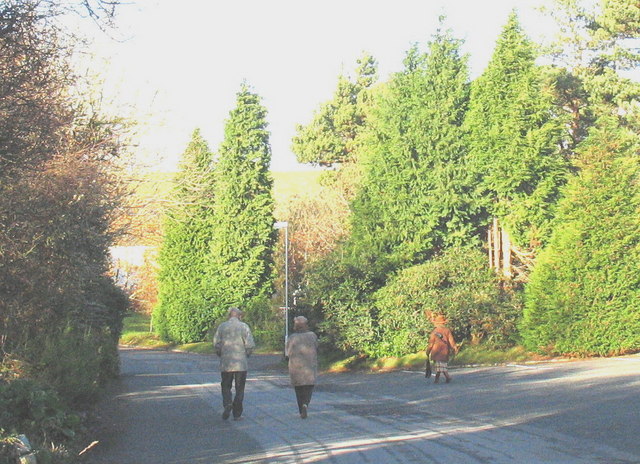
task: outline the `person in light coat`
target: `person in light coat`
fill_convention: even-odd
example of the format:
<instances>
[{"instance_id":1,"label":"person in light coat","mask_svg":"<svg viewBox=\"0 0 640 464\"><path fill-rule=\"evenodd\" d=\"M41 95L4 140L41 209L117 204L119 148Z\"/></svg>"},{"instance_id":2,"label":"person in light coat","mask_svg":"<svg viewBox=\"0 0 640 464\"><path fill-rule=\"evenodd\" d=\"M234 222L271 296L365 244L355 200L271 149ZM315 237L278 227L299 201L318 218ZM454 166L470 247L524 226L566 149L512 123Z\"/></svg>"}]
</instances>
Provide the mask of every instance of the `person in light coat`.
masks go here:
<instances>
[{"instance_id":1,"label":"person in light coat","mask_svg":"<svg viewBox=\"0 0 640 464\"><path fill-rule=\"evenodd\" d=\"M294 387L299 411L301 418L307 418L308 408L316 381L317 375L317 354L318 340L316 334L310 331L308 327L308 320L303 316L298 316L294 318L294 332L288 338L286 346L286 353L288 357L288 364L291 383Z\"/></svg>"},{"instance_id":2,"label":"person in light coat","mask_svg":"<svg viewBox=\"0 0 640 464\"><path fill-rule=\"evenodd\" d=\"M223 420L227 420L232 412L235 420L239 420L243 411L243 399L248 367L247 359L251 354L255 346L254 340L249 326L241 321L242 311L235 307L230 307L228 316L228 320L219 325L215 333L213 341L216 353L220 358L221 384L224 411L222 415ZM235 397L232 398L232 386L235 382Z\"/></svg>"}]
</instances>

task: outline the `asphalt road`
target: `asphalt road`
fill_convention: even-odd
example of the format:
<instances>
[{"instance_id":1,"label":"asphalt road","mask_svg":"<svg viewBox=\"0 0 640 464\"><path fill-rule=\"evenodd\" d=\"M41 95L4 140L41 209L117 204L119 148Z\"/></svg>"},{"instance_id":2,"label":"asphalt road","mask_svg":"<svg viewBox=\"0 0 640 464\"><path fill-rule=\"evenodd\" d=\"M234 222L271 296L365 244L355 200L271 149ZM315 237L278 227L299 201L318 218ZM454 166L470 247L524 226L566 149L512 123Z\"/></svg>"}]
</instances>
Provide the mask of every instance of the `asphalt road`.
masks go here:
<instances>
[{"instance_id":1,"label":"asphalt road","mask_svg":"<svg viewBox=\"0 0 640 464\"><path fill-rule=\"evenodd\" d=\"M100 406L101 424L96 444L82 462L98 464L285 463L329 462L334 463L528 463L640 463L640 355L609 359L461 369L452 370L453 383L433 385L421 372L401 371L377 374L321 374L311 402L308 420L299 419L294 393L278 356L254 356L250 360L243 421L223 421L217 357L158 351L122 349L122 376Z\"/></svg>"}]
</instances>

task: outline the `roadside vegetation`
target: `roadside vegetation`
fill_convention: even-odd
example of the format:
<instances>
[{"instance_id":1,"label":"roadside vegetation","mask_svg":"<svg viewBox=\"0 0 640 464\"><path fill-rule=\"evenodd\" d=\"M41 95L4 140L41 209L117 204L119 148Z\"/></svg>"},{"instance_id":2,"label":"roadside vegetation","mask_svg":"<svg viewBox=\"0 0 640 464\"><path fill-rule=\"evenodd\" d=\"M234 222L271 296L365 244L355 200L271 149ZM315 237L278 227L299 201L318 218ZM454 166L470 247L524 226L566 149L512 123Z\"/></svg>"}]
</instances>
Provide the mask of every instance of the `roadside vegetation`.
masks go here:
<instances>
[{"instance_id":1,"label":"roadside vegetation","mask_svg":"<svg viewBox=\"0 0 640 464\"><path fill-rule=\"evenodd\" d=\"M403 369L419 370L425 367L426 355L424 351L398 356L375 358L359 355L349 355L326 347L319 352L319 362L321 370L329 372L338 372L355 370L376 371ZM158 335L150 330L151 316L139 313L129 313L124 320L124 325L120 343L125 346L147 349L174 350L199 354L214 355L214 350L210 340L195 343L183 344L175 344L162 341ZM495 365L513 362L525 362L538 361L549 358L526 351L522 346L516 346L506 349L498 349L482 345L463 344L459 352L451 362L451 366L460 366ZM270 344L259 343L255 353L282 353L281 348Z\"/></svg>"},{"instance_id":2,"label":"roadside vegetation","mask_svg":"<svg viewBox=\"0 0 640 464\"><path fill-rule=\"evenodd\" d=\"M0 270L0 449L0 463L15 463L18 437L26 436L40 464L71 461L83 446L83 410L93 403L105 383L119 374L117 343L128 302L127 297L109 276L108 248L118 234L115 222L126 195L125 185L120 175L119 160L125 155L126 125L122 119L105 113L89 77L75 72L73 60L83 43L65 27L65 15L90 15L100 25L107 28L117 2L94 0L83 2L13 0L0 3Z\"/></svg>"},{"instance_id":3,"label":"roadside vegetation","mask_svg":"<svg viewBox=\"0 0 640 464\"><path fill-rule=\"evenodd\" d=\"M174 346L206 340L208 330L221 322L228 305L240 305L265 347L280 347L286 268L292 316L304 313L337 364L378 367L422 364L419 354L438 314L444 315L464 348L455 362L465 364L506 362L562 356L605 356L639 351L638 284L632 267L640 251L638 169L640 84L627 77L640 61L630 39L637 37L640 12L632 1L588 3L557 0L551 15L565 35L543 47L529 40L514 12L507 19L483 74L471 80L462 41L443 23L427 43L409 47L402 69L381 82L375 58L364 52L351 75L339 75L333 98L320 104L307 125L299 125L291 146L299 161L326 169L307 181L307 188L285 196L286 189L262 173L269 151L260 98L244 86L227 123L227 138L215 152L196 130L184 153L180 171L175 175L163 226L158 226L160 256L156 276L158 301L147 306L161 340ZM288 248L285 261L284 232L275 244L269 223L287 221ZM239 136L240 113L249 132ZM247 232L241 238L235 235L238 227ZM615 336L601 336L615 326Z\"/></svg>"},{"instance_id":4,"label":"roadside vegetation","mask_svg":"<svg viewBox=\"0 0 640 464\"><path fill-rule=\"evenodd\" d=\"M291 146L299 161L325 169L306 179L296 175L296 188L273 185L267 107L248 83L241 83L219 147L210 147L197 127L183 152L179 172L155 178L153 189L133 184L122 169L128 126L120 117L104 114L90 81L74 71L73 57L83 43L64 28L63 14L78 11L107 28L119 1L12 0L0 3L0 407L0 463L15 461L16 439L27 433L41 463L71 462L84 445L82 411L95 402L103 386L119 372L117 343L211 354L211 329L224 320L229 305L241 306L262 350L276 352L282 348L285 300L291 305L290 318L303 313L321 339L323 369L420 369L425 361L423 350L436 314L445 316L462 348L452 365L496 364L559 356L609 356L640 351L640 221L640 83L628 76L639 69L640 10L636 0L598 1L555 0L551 15L564 35L544 49L527 38L514 11L507 19L483 74L472 80L461 42L443 21L429 42L409 47L401 70L381 82L375 58L365 52L350 75L339 75L333 98L320 104L308 125L299 125ZM110 246L142 245L148 248L143 264L134 269L117 265L117 286L111 275ZM163 201L148 201L163 189Z\"/></svg>"}]
</instances>

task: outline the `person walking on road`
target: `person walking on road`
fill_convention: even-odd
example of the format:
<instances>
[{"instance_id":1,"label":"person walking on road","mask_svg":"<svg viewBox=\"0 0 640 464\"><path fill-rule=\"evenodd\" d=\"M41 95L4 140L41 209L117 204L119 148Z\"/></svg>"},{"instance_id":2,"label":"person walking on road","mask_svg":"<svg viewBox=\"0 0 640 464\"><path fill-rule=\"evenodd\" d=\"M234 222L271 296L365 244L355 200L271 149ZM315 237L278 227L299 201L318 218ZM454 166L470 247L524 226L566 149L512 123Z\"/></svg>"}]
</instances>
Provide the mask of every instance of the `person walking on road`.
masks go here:
<instances>
[{"instance_id":1,"label":"person walking on road","mask_svg":"<svg viewBox=\"0 0 640 464\"><path fill-rule=\"evenodd\" d=\"M427 356L431 356L435 366L435 378L434 383L439 383L440 374L444 374L447 383L451 382L451 377L448 371L448 362L452 354L457 353L458 349L452 333L450 329L446 327L447 321L443 315L439 315L433 320L435 327L430 336L427 349Z\"/></svg>"},{"instance_id":2,"label":"person walking on road","mask_svg":"<svg viewBox=\"0 0 640 464\"><path fill-rule=\"evenodd\" d=\"M308 409L317 376L317 352L318 340L316 334L309 330L308 325L308 320L303 316L298 316L294 318L294 333L289 336L286 345L286 354L288 357L288 365L291 382L295 390L299 412L302 419L307 419Z\"/></svg>"},{"instance_id":3,"label":"person walking on road","mask_svg":"<svg viewBox=\"0 0 640 464\"><path fill-rule=\"evenodd\" d=\"M243 399L248 367L247 359L251 354L255 346L254 340L249 326L241 320L243 312L238 307L230 307L228 315L228 320L219 325L215 333L213 341L216 354L220 357L221 385L224 412L221 417L227 421L232 411L235 420L239 420L243 411ZM235 396L232 400L232 386L235 382Z\"/></svg>"}]
</instances>

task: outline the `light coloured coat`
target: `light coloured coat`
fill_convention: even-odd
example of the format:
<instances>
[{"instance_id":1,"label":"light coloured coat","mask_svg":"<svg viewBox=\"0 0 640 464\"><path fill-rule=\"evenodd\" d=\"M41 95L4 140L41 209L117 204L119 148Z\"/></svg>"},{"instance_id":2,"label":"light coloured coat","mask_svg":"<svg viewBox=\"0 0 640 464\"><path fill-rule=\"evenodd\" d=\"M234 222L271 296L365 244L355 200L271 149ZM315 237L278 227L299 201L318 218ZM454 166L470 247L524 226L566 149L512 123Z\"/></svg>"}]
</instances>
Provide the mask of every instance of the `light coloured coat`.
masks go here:
<instances>
[{"instance_id":1,"label":"light coloured coat","mask_svg":"<svg viewBox=\"0 0 640 464\"><path fill-rule=\"evenodd\" d=\"M231 317L220 325L216 331L213 341L216 353L220 358L220 368L221 372L229 372L248 371L247 357L250 356L255 346L255 343L250 328L246 323L242 322L236 317Z\"/></svg>"},{"instance_id":2,"label":"light coloured coat","mask_svg":"<svg viewBox=\"0 0 640 464\"><path fill-rule=\"evenodd\" d=\"M292 386L315 385L317 374L317 352L318 340L316 334L310 331L296 332L288 337L286 349L289 359L289 372Z\"/></svg>"}]
</instances>

